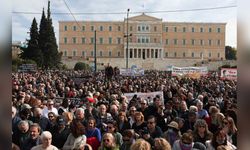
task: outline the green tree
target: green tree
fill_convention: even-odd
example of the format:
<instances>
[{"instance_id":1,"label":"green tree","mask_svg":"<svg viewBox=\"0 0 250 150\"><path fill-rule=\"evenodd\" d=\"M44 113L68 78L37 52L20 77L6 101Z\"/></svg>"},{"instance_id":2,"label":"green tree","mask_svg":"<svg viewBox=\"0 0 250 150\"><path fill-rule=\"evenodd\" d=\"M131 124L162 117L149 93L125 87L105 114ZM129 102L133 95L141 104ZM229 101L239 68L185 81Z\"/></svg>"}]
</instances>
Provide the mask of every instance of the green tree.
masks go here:
<instances>
[{"instance_id":1,"label":"green tree","mask_svg":"<svg viewBox=\"0 0 250 150\"><path fill-rule=\"evenodd\" d=\"M90 70L90 66L88 64L81 62L77 62L74 67L74 70Z\"/></svg>"},{"instance_id":2,"label":"green tree","mask_svg":"<svg viewBox=\"0 0 250 150\"><path fill-rule=\"evenodd\" d=\"M21 54L21 58L27 60L25 59L29 59L35 61L38 66L42 66L42 61L43 55L40 48L39 47L38 41L39 35L37 25L36 19L34 18L32 22L32 24L30 30L30 39L26 41L28 41L27 47L22 47L21 50L22 50Z\"/></svg>"},{"instance_id":3,"label":"green tree","mask_svg":"<svg viewBox=\"0 0 250 150\"><path fill-rule=\"evenodd\" d=\"M47 13L47 17L46 19L44 12L44 8L43 11L42 16L40 24L40 28L39 33L40 33L39 40L39 44L42 51L44 57L43 61L43 65L44 69L53 68L57 68L60 66L61 62L61 58L62 54L58 52L58 47L56 41L53 25L51 17L50 6L50 1L48 1L48 8Z\"/></svg>"},{"instance_id":4,"label":"green tree","mask_svg":"<svg viewBox=\"0 0 250 150\"><path fill-rule=\"evenodd\" d=\"M225 56L227 60L236 60L237 59L236 54L237 54L237 50L233 47L229 46L226 46L225 49Z\"/></svg>"}]
</instances>

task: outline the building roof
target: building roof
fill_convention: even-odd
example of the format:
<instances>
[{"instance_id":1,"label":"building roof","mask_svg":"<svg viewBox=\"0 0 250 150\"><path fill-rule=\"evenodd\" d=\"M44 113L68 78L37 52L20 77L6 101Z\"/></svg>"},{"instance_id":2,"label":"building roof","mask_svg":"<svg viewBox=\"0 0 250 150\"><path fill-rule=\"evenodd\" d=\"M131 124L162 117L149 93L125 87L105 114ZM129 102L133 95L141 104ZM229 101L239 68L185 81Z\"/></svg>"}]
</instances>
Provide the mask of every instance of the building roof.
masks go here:
<instances>
[{"instance_id":1,"label":"building roof","mask_svg":"<svg viewBox=\"0 0 250 150\"><path fill-rule=\"evenodd\" d=\"M141 13L143 14L137 16L129 17L129 20L134 21L162 21L162 19L161 19L147 15L145 13Z\"/></svg>"}]
</instances>

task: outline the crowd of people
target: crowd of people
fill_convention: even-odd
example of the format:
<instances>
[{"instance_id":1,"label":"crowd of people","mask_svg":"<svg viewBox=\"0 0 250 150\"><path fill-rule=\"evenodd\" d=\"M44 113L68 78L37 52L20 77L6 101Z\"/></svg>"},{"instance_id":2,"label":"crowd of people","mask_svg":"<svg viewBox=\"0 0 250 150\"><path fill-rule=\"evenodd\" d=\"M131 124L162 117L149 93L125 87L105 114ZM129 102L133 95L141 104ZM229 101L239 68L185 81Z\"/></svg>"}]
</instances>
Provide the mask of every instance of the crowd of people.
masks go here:
<instances>
[{"instance_id":1,"label":"crowd of people","mask_svg":"<svg viewBox=\"0 0 250 150\"><path fill-rule=\"evenodd\" d=\"M223 80L216 76L211 75L202 77L198 79L194 79L187 77L172 77L168 72L162 71L149 71L145 72L144 76L136 77L132 77L122 76L118 74L107 76L107 72L101 71L95 73L83 71L38 71L31 73L12 73L12 144L13 149L30 150L111 150L187 150L195 149L202 150L233 150L237 149L237 82L230 80ZM140 97L136 93L151 93L149 92L162 91L164 96L157 95L153 97ZM128 99L123 93L135 93L133 97Z\"/></svg>"}]
</instances>

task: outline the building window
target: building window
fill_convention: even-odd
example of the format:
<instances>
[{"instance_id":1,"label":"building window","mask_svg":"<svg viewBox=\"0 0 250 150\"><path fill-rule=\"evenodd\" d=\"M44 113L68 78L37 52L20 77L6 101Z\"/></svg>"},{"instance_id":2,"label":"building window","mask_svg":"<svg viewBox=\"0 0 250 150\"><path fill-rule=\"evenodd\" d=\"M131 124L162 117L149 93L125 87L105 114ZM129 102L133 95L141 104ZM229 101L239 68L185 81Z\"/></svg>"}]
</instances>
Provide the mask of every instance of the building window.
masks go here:
<instances>
[{"instance_id":1,"label":"building window","mask_svg":"<svg viewBox=\"0 0 250 150\"><path fill-rule=\"evenodd\" d=\"M186 57L186 55L184 51L183 53L183 57Z\"/></svg>"},{"instance_id":2,"label":"building window","mask_svg":"<svg viewBox=\"0 0 250 150\"><path fill-rule=\"evenodd\" d=\"M94 31L94 26L91 26L91 31Z\"/></svg>"},{"instance_id":3,"label":"building window","mask_svg":"<svg viewBox=\"0 0 250 150\"><path fill-rule=\"evenodd\" d=\"M91 37L91 44L95 43L94 42L94 37Z\"/></svg>"},{"instance_id":4,"label":"building window","mask_svg":"<svg viewBox=\"0 0 250 150\"><path fill-rule=\"evenodd\" d=\"M186 45L186 40L184 38L182 43L184 44L182 45Z\"/></svg>"},{"instance_id":5,"label":"building window","mask_svg":"<svg viewBox=\"0 0 250 150\"><path fill-rule=\"evenodd\" d=\"M194 52L192 52L192 57L194 57Z\"/></svg>"},{"instance_id":6,"label":"building window","mask_svg":"<svg viewBox=\"0 0 250 150\"><path fill-rule=\"evenodd\" d=\"M76 44L76 37L73 37L72 39L74 44Z\"/></svg>"},{"instance_id":7,"label":"building window","mask_svg":"<svg viewBox=\"0 0 250 150\"><path fill-rule=\"evenodd\" d=\"M121 44L121 38L117 38L117 44Z\"/></svg>"},{"instance_id":8,"label":"building window","mask_svg":"<svg viewBox=\"0 0 250 150\"><path fill-rule=\"evenodd\" d=\"M133 57L133 53L131 48L129 51L129 57L132 58Z\"/></svg>"},{"instance_id":9,"label":"building window","mask_svg":"<svg viewBox=\"0 0 250 150\"><path fill-rule=\"evenodd\" d=\"M112 26L109 26L109 31L112 31Z\"/></svg>"},{"instance_id":10,"label":"building window","mask_svg":"<svg viewBox=\"0 0 250 150\"><path fill-rule=\"evenodd\" d=\"M157 43L157 39L155 37L154 39L154 43Z\"/></svg>"},{"instance_id":11,"label":"building window","mask_svg":"<svg viewBox=\"0 0 250 150\"><path fill-rule=\"evenodd\" d=\"M138 31L141 31L141 27L139 25L138 27Z\"/></svg>"},{"instance_id":12,"label":"building window","mask_svg":"<svg viewBox=\"0 0 250 150\"><path fill-rule=\"evenodd\" d=\"M100 57L104 56L103 55L102 51L100 51Z\"/></svg>"},{"instance_id":13,"label":"building window","mask_svg":"<svg viewBox=\"0 0 250 150\"><path fill-rule=\"evenodd\" d=\"M145 31L145 26L142 26L142 31Z\"/></svg>"},{"instance_id":14,"label":"building window","mask_svg":"<svg viewBox=\"0 0 250 150\"><path fill-rule=\"evenodd\" d=\"M217 57L220 58L220 53L219 54L218 52Z\"/></svg>"},{"instance_id":15,"label":"building window","mask_svg":"<svg viewBox=\"0 0 250 150\"><path fill-rule=\"evenodd\" d=\"M174 45L177 45L178 44L178 40L176 39L174 39Z\"/></svg>"},{"instance_id":16,"label":"building window","mask_svg":"<svg viewBox=\"0 0 250 150\"><path fill-rule=\"evenodd\" d=\"M130 30L131 32L133 28L131 27L133 26L130 26Z\"/></svg>"},{"instance_id":17,"label":"building window","mask_svg":"<svg viewBox=\"0 0 250 150\"><path fill-rule=\"evenodd\" d=\"M137 49L134 49L134 58L137 58Z\"/></svg>"},{"instance_id":18,"label":"building window","mask_svg":"<svg viewBox=\"0 0 250 150\"><path fill-rule=\"evenodd\" d=\"M113 56L112 55L112 53L113 52L109 51L109 57Z\"/></svg>"},{"instance_id":19,"label":"building window","mask_svg":"<svg viewBox=\"0 0 250 150\"><path fill-rule=\"evenodd\" d=\"M165 31L168 32L168 27L165 27Z\"/></svg>"},{"instance_id":20,"label":"building window","mask_svg":"<svg viewBox=\"0 0 250 150\"><path fill-rule=\"evenodd\" d=\"M82 31L85 31L85 26L82 26Z\"/></svg>"},{"instance_id":21,"label":"building window","mask_svg":"<svg viewBox=\"0 0 250 150\"><path fill-rule=\"evenodd\" d=\"M120 57L120 52L118 52L117 56Z\"/></svg>"},{"instance_id":22,"label":"building window","mask_svg":"<svg viewBox=\"0 0 250 150\"><path fill-rule=\"evenodd\" d=\"M209 52L209 57L211 57L211 52Z\"/></svg>"},{"instance_id":23,"label":"building window","mask_svg":"<svg viewBox=\"0 0 250 150\"><path fill-rule=\"evenodd\" d=\"M146 27L146 31L149 31L149 27L147 25Z\"/></svg>"},{"instance_id":24,"label":"building window","mask_svg":"<svg viewBox=\"0 0 250 150\"><path fill-rule=\"evenodd\" d=\"M221 29L219 28L217 28L217 32L220 33L221 31Z\"/></svg>"},{"instance_id":25,"label":"building window","mask_svg":"<svg viewBox=\"0 0 250 150\"><path fill-rule=\"evenodd\" d=\"M200 40L200 45L203 45L203 40Z\"/></svg>"},{"instance_id":26,"label":"building window","mask_svg":"<svg viewBox=\"0 0 250 150\"><path fill-rule=\"evenodd\" d=\"M217 44L219 47L221 43L220 40L217 40Z\"/></svg>"},{"instance_id":27,"label":"building window","mask_svg":"<svg viewBox=\"0 0 250 150\"><path fill-rule=\"evenodd\" d=\"M102 37L100 38L99 39L100 44L103 44L103 38Z\"/></svg>"},{"instance_id":28,"label":"building window","mask_svg":"<svg viewBox=\"0 0 250 150\"><path fill-rule=\"evenodd\" d=\"M169 41L170 40L166 39L166 45L170 44L169 43Z\"/></svg>"},{"instance_id":29,"label":"building window","mask_svg":"<svg viewBox=\"0 0 250 150\"><path fill-rule=\"evenodd\" d=\"M201 26L200 31L201 32L203 32L203 28Z\"/></svg>"},{"instance_id":30,"label":"building window","mask_svg":"<svg viewBox=\"0 0 250 150\"><path fill-rule=\"evenodd\" d=\"M82 51L82 56L85 56L85 51Z\"/></svg>"},{"instance_id":31,"label":"building window","mask_svg":"<svg viewBox=\"0 0 250 150\"><path fill-rule=\"evenodd\" d=\"M103 26L100 26L100 31L103 31Z\"/></svg>"},{"instance_id":32,"label":"building window","mask_svg":"<svg viewBox=\"0 0 250 150\"><path fill-rule=\"evenodd\" d=\"M85 42L85 37L83 37L82 40L82 44L85 44L86 40Z\"/></svg>"},{"instance_id":33,"label":"building window","mask_svg":"<svg viewBox=\"0 0 250 150\"><path fill-rule=\"evenodd\" d=\"M168 52L165 52L165 57L168 57Z\"/></svg>"},{"instance_id":34,"label":"building window","mask_svg":"<svg viewBox=\"0 0 250 150\"><path fill-rule=\"evenodd\" d=\"M130 36L129 41L130 42L132 42L132 38Z\"/></svg>"},{"instance_id":35,"label":"building window","mask_svg":"<svg viewBox=\"0 0 250 150\"><path fill-rule=\"evenodd\" d=\"M67 44L67 37L64 37L64 44Z\"/></svg>"},{"instance_id":36,"label":"building window","mask_svg":"<svg viewBox=\"0 0 250 150\"><path fill-rule=\"evenodd\" d=\"M212 44L212 40L209 40L209 46L213 45Z\"/></svg>"},{"instance_id":37,"label":"building window","mask_svg":"<svg viewBox=\"0 0 250 150\"><path fill-rule=\"evenodd\" d=\"M67 26L65 25L64 27L64 31L67 31Z\"/></svg>"},{"instance_id":38,"label":"building window","mask_svg":"<svg viewBox=\"0 0 250 150\"><path fill-rule=\"evenodd\" d=\"M147 37L146 39L146 43L149 43L149 39Z\"/></svg>"},{"instance_id":39,"label":"building window","mask_svg":"<svg viewBox=\"0 0 250 150\"><path fill-rule=\"evenodd\" d=\"M201 59L203 57L203 53L201 51L200 55Z\"/></svg>"},{"instance_id":40,"label":"building window","mask_svg":"<svg viewBox=\"0 0 250 150\"><path fill-rule=\"evenodd\" d=\"M143 37L142 39L142 43L145 43L145 39Z\"/></svg>"},{"instance_id":41,"label":"building window","mask_svg":"<svg viewBox=\"0 0 250 150\"><path fill-rule=\"evenodd\" d=\"M212 32L212 28L209 28L209 32L211 33Z\"/></svg>"},{"instance_id":42,"label":"building window","mask_svg":"<svg viewBox=\"0 0 250 150\"><path fill-rule=\"evenodd\" d=\"M158 58L158 49L155 49L155 58Z\"/></svg>"},{"instance_id":43,"label":"building window","mask_svg":"<svg viewBox=\"0 0 250 150\"><path fill-rule=\"evenodd\" d=\"M91 55L93 58L94 54L94 53L95 52L91 51Z\"/></svg>"},{"instance_id":44,"label":"building window","mask_svg":"<svg viewBox=\"0 0 250 150\"><path fill-rule=\"evenodd\" d=\"M158 27L154 26L154 30L156 33L157 29L157 28Z\"/></svg>"},{"instance_id":45,"label":"building window","mask_svg":"<svg viewBox=\"0 0 250 150\"><path fill-rule=\"evenodd\" d=\"M137 40L138 43L141 43L141 39L139 37Z\"/></svg>"},{"instance_id":46,"label":"building window","mask_svg":"<svg viewBox=\"0 0 250 150\"><path fill-rule=\"evenodd\" d=\"M193 26L192 28L192 32L195 32L195 28Z\"/></svg>"},{"instance_id":47,"label":"building window","mask_svg":"<svg viewBox=\"0 0 250 150\"><path fill-rule=\"evenodd\" d=\"M121 27L119 25L118 27L118 31L121 31Z\"/></svg>"},{"instance_id":48,"label":"building window","mask_svg":"<svg viewBox=\"0 0 250 150\"><path fill-rule=\"evenodd\" d=\"M196 40L192 39L192 45L195 45L195 41Z\"/></svg>"},{"instance_id":49,"label":"building window","mask_svg":"<svg viewBox=\"0 0 250 150\"><path fill-rule=\"evenodd\" d=\"M186 32L186 28L184 26L183 28L183 32Z\"/></svg>"},{"instance_id":50,"label":"building window","mask_svg":"<svg viewBox=\"0 0 250 150\"><path fill-rule=\"evenodd\" d=\"M73 56L76 56L76 51L73 51Z\"/></svg>"},{"instance_id":51,"label":"building window","mask_svg":"<svg viewBox=\"0 0 250 150\"><path fill-rule=\"evenodd\" d=\"M177 32L177 27L174 27L174 32Z\"/></svg>"},{"instance_id":52,"label":"building window","mask_svg":"<svg viewBox=\"0 0 250 150\"><path fill-rule=\"evenodd\" d=\"M76 31L76 26L73 26L73 31Z\"/></svg>"},{"instance_id":53,"label":"building window","mask_svg":"<svg viewBox=\"0 0 250 150\"><path fill-rule=\"evenodd\" d=\"M67 56L67 51L64 51L64 56Z\"/></svg>"},{"instance_id":54,"label":"building window","mask_svg":"<svg viewBox=\"0 0 250 150\"><path fill-rule=\"evenodd\" d=\"M177 57L177 53L175 51L174 53L174 57Z\"/></svg>"},{"instance_id":55,"label":"building window","mask_svg":"<svg viewBox=\"0 0 250 150\"><path fill-rule=\"evenodd\" d=\"M112 44L112 39L113 38L109 37L109 44Z\"/></svg>"}]
</instances>

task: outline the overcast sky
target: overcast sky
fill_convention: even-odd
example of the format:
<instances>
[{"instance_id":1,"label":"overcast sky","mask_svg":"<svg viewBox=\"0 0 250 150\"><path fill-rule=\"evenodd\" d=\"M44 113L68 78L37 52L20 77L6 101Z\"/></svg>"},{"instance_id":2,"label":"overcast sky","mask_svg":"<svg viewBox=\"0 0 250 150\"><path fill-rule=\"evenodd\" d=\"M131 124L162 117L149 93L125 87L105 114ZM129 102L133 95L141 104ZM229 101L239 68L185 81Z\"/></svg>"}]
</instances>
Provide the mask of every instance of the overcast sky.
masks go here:
<instances>
[{"instance_id":1,"label":"overcast sky","mask_svg":"<svg viewBox=\"0 0 250 150\"><path fill-rule=\"evenodd\" d=\"M129 7L130 11L129 17L139 15L134 12L146 12L163 11L195 9L220 7L237 5L236 0L225 0L221 1L215 0L93 0L89 1L85 0L64 0L68 5L70 9L73 13L99 13L120 12L124 12L124 14L100 15L101 14L89 15L74 15L77 21L86 20L111 21L123 21L126 16L126 12ZM158 18L162 18L164 22L174 21L177 22L216 22L227 23L226 28L226 45L237 46L236 30L237 26L237 7L230 7L232 8L197 11L176 12L154 13L145 13ZM33 19L35 17L39 25L41 17L41 14L21 14L12 13L12 41L25 41L26 38L30 38L28 33ZM41 13L44 6L46 12L47 10L47 6L48 0L12 0L12 12L30 12ZM69 14L57 15L52 13L70 13L66 6L63 0L51 0L51 9L54 29L55 29L57 41L59 34L59 30L58 21L70 20L74 21L73 16Z\"/></svg>"}]
</instances>

